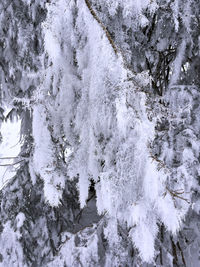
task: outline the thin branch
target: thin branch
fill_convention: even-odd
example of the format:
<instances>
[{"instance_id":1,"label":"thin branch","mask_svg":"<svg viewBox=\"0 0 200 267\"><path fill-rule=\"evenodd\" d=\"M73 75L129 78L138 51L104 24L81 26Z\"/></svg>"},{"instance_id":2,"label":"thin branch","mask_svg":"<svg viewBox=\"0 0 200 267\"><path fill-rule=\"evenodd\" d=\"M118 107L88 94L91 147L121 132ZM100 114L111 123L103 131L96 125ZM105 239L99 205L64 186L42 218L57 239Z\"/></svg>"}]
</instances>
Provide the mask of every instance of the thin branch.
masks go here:
<instances>
[{"instance_id":1,"label":"thin branch","mask_svg":"<svg viewBox=\"0 0 200 267\"><path fill-rule=\"evenodd\" d=\"M185 201L189 204L190 204L190 201L187 199L179 195L184 193L185 192L180 192L180 190L174 191L175 190L170 190L167 186L166 189L170 194L173 200L175 200L175 198L178 198Z\"/></svg>"},{"instance_id":2,"label":"thin branch","mask_svg":"<svg viewBox=\"0 0 200 267\"><path fill-rule=\"evenodd\" d=\"M8 164L0 164L0 167L13 166L18 164L24 161L26 159L23 159L19 161L14 163Z\"/></svg>"},{"instance_id":3,"label":"thin branch","mask_svg":"<svg viewBox=\"0 0 200 267\"><path fill-rule=\"evenodd\" d=\"M18 156L14 157L0 157L0 160L9 159L15 159L20 157Z\"/></svg>"},{"instance_id":4,"label":"thin branch","mask_svg":"<svg viewBox=\"0 0 200 267\"><path fill-rule=\"evenodd\" d=\"M85 0L85 2L90 12L96 21L98 22L105 33L107 38L109 41L116 55L118 52L118 50L108 30L107 29L98 17L96 13L93 9L89 1L87 0Z\"/></svg>"}]
</instances>

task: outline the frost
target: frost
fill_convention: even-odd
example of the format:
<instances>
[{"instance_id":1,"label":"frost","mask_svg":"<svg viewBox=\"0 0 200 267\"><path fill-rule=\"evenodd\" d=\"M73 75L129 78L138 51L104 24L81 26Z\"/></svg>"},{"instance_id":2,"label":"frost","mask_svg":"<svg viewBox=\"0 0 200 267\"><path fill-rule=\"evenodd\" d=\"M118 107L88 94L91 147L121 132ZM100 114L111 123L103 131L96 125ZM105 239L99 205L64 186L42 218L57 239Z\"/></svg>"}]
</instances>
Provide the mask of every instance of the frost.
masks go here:
<instances>
[{"instance_id":1,"label":"frost","mask_svg":"<svg viewBox=\"0 0 200 267\"><path fill-rule=\"evenodd\" d=\"M15 233L13 229L12 229L9 220L4 226L3 232L1 233L0 242L2 247L1 250L2 259L0 259L4 262L2 263L5 267L5 265L9 266L18 265L22 265L26 267L27 266L24 262L23 257L23 250L18 238L17 238ZM14 248L14 250L12 246L14 243L17 244Z\"/></svg>"},{"instance_id":2,"label":"frost","mask_svg":"<svg viewBox=\"0 0 200 267\"><path fill-rule=\"evenodd\" d=\"M168 230L174 233L180 228L180 223L187 210L186 206L176 208L172 192L177 188L168 190L167 183L171 183L173 179L170 173L165 170L160 170L158 166L160 160L154 161L148 145L155 137L155 120L149 121L146 108L147 96L138 89L150 87L150 77L147 71L133 75L127 67L122 56L113 49L113 45L101 24L94 16L84 1L71 2L67 9L62 8L68 4L63 0L59 0L53 5L48 5L48 16L43 28L45 39L45 49L49 56L49 67L44 71L43 82L40 86L43 94L40 98L43 105L35 106L33 114L33 132L35 140L34 161L34 168L44 181L44 194L50 204L57 205L62 195L57 189L58 184L63 189L64 183L63 178L59 176L54 167L57 163L55 161L56 148L51 141L52 136L59 141L59 133L63 133L68 149L71 151L69 157L65 157L68 179L78 178L78 186L80 207L84 208L87 202L90 184L94 180L97 199L97 209L100 214L107 214L108 226L106 231L111 231L112 237L106 232L111 246L117 246L118 238L111 226L114 217L120 223L127 223L131 229L131 237L134 244L144 261L151 262L154 257L154 243L158 232L157 223L161 220ZM111 15L115 14L115 9L119 5L124 5L123 13L128 17L134 7L139 12L148 5L149 1L123 2L114 5L109 1L107 5L112 6ZM172 83L176 82L186 46L184 40L175 62L176 69L172 77ZM141 22L142 27L146 26L148 22L143 15ZM77 13L76 20L72 21L74 9ZM165 49L160 42L160 50ZM52 89L48 88L52 80ZM188 162L188 158L183 156L184 160ZM71 25L64 29L63 25ZM47 126L47 119L51 129Z\"/></svg>"},{"instance_id":3,"label":"frost","mask_svg":"<svg viewBox=\"0 0 200 267\"><path fill-rule=\"evenodd\" d=\"M7 266L106 266L104 267L154 265L158 266L187 265L190 259L197 265L199 241L198 217L199 209L199 179L200 173L199 156L200 146L199 135L200 129L199 108L199 48L198 1L192 0L179 1L129 0L59 0L45 1L34 0L30 1L11 1L8 6L0 3L0 18L2 26L0 33L0 98L12 108L9 119L16 115L20 118L18 126L9 129L9 124L4 128L4 112L0 107L0 118L2 122L2 130L1 157L8 157L8 135L13 139L18 139L18 131L20 127L21 143L15 156L22 160L20 165L12 159L7 159L9 164L16 164L15 175L2 189L1 199L1 228L0 242L2 249L2 264Z\"/></svg>"},{"instance_id":4,"label":"frost","mask_svg":"<svg viewBox=\"0 0 200 267\"><path fill-rule=\"evenodd\" d=\"M62 266L66 265L66 264L70 266L79 266L80 262L86 266L91 267L97 264L98 260L98 238L95 232L95 226L94 226L90 229L86 229L82 231L78 232L76 236L71 234L67 232L63 233L63 240L66 242L63 242L64 244L61 248L58 256L51 262L46 266L51 267L57 266L62 264Z\"/></svg>"},{"instance_id":5,"label":"frost","mask_svg":"<svg viewBox=\"0 0 200 267\"><path fill-rule=\"evenodd\" d=\"M21 212L17 215L16 220L17 224L17 228L21 228L22 227L24 222L26 218L24 214L24 213Z\"/></svg>"},{"instance_id":6,"label":"frost","mask_svg":"<svg viewBox=\"0 0 200 267\"><path fill-rule=\"evenodd\" d=\"M186 47L186 40L183 40L179 49L178 53L174 62L174 67L170 83L171 85L175 85L177 81L180 74L182 62L183 61Z\"/></svg>"},{"instance_id":7,"label":"frost","mask_svg":"<svg viewBox=\"0 0 200 267\"><path fill-rule=\"evenodd\" d=\"M46 120L46 114L45 109L41 106L35 106L33 114L33 131L35 142L34 154L33 161L33 165L35 173L41 176L44 181L44 192L46 200L53 206L57 206L62 195L62 191L65 183L63 175L56 171L56 164L55 155L56 151L54 149L51 139L50 133L47 127Z\"/></svg>"},{"instance_id":8,"label":"frost","mask_svg":"<svg viewBox=\"0 0 200 267\"><path fill-rule=\"evenodd\" d=\"M20 166L16 164L12 164L20 161L19 153L20 153L21 146L20 133L21 121L14 117L12 121L8 120L7 122L3 122L1 125L1 133L3 137L0 144L0 177L1 175L0 184L0 188L3 188L16 173L17 167ZM9 113L10 109L7 109L5 116Z\"/></svg>"}]
</instances>

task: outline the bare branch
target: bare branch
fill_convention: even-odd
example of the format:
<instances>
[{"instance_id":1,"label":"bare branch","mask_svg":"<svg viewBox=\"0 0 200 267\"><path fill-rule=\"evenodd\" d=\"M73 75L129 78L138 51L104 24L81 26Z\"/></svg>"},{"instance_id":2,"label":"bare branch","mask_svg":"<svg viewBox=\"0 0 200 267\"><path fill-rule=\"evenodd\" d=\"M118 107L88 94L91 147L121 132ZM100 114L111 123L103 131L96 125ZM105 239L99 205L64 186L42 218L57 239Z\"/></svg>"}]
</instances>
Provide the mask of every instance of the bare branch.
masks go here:
<instances>
[{"instance_id":1,"label":"bare branch","mask_svg":"<svg viewBox=\"0 0 200 267\"><path fill-rule=\"evenodd\" d=\"M0 164L0 167L13 166L18 164L24 161L26 159L24 159L20 160L20 161L9 164Z\"/></svg>"}]
</instances>

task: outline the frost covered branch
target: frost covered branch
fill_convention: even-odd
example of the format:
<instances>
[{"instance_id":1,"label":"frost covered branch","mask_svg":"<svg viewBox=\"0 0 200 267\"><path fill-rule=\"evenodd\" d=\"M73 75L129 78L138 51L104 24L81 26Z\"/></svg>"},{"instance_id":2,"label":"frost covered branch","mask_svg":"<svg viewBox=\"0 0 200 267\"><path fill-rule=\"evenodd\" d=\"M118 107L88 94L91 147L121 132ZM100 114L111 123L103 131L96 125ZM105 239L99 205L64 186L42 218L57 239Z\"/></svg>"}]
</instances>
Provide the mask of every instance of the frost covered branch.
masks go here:
<instances>
[{"instance_id":1,"label":"frost covered branch","mask_svg":"<svg viewBox=\"0 0 200 267\"><path fill-rule=\"evenodd\" d=\"M85 2L90 12L94 18L99 24L105 33L116 55L118 52L118 50L109 32L105 26L99 18L96 13L92 7L92 6L89 1L90 0L85 0Z\"/></svg>"},{"instance_id":2,"label":"frost covered branch","mask_svg":"<svg viewBox=\"0 0 200 267\"><path fill-rule=\"evenodd\" d=\"M16 176L5 183L0 196L1 215L0 244L1 248L0 261L3 266L73 266L103 266L107 267L124 266L173 266L191 265L199 266L198 249L200 237L198 228L200 207L199 194L200 109L199 76L199 14L200 2L196 0L153 1L113 0L46 0L10 1L6 5L0 2L0 21L2 26L0 30L0 73L1 117L4 121L4 105L12 109L5 119L11 120L17 117L21 122L21 151L18 157L0 156L2 170L17 169Z\"/></svg>"},{"instance_id":3,"label":"frost covered branch","mask_svg":"<svg viewBox=\"0 0 200 267\"><path fill-rule=\"evenodd\" d=\"M167 187L166 188L166 189L169 193L173 199L174 201L177 197L178 198L185 201L189 204L191 204L191 202L187 199L181 196L181 195L185 193L183 190L172 190ZM167 192L163 194L164 198L166 196Z\"/></svg>"}]
</instances>

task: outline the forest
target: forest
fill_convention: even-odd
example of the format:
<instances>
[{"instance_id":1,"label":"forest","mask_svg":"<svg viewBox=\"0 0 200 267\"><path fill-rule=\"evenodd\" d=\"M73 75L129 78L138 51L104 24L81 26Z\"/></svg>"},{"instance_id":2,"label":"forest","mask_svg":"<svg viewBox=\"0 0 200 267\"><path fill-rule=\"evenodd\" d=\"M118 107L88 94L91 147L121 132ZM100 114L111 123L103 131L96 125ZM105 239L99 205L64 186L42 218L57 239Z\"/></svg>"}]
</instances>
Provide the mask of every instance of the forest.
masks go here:
<instances>
[{"instance_id":1,"label":"forest","mask_svg":"<svg viewBox=\"0 0 200 267\"><path fill-rule=\"evenodd\" d=\"M0 0L0 266L5 267L188 267L200 267L200 0L9 0Z\"/></svg>"}]
</instances>

